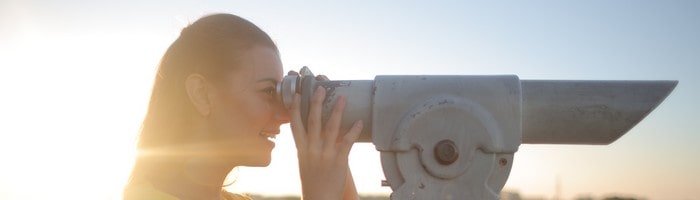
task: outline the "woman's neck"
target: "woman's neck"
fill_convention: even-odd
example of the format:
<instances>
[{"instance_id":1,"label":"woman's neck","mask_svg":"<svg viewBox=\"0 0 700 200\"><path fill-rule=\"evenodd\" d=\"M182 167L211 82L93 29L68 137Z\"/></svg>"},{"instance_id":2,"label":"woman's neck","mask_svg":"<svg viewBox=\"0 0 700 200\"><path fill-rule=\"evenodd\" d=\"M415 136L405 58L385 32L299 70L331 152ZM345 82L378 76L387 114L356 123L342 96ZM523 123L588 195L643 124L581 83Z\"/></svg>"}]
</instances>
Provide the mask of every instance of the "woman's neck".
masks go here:
<instances>
[{"instance_id":1,"label":"woman's neck","mask_svg":"<svg viewBox=\"0 0 700 200\"><path fill-rule=\"evenodd\" d=\"M153 168L148 179L158 189L175 196L182 200L197 199L220 199L222 187L228 173L232 170L234 166L228 163L223 162L219 159L205 158L187 158L180 161L161 162L160 167Z\"/></svg>"}]
</instances>

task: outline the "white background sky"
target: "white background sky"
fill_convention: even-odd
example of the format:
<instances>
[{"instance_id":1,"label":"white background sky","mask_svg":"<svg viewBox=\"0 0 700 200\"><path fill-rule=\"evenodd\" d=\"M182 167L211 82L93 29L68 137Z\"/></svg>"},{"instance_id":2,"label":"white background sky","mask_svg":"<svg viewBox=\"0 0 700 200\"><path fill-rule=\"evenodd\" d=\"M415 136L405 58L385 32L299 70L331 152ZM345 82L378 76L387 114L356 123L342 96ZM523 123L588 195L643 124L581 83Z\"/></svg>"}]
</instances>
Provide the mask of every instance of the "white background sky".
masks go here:
<instances>
[{"instance_id":1,"label":"white background sky","mask_svg":"<svg viewBox=\"0 0 700 200\"><path fill-rule=\"evenodd\" d=\"M618 141L608 146L522 145L518 153L506 188L516 189L526 196L553 197L557 176L561 182L563 198L572 198L580 194L600 197L610 194L632 195L652 199L700 199L699 119L700 83L697 78L700 64L700 1L520 1L514 2L472 1L447 2L393 1L364 1L337 3L322 1L261 1L257 3L238 1L50 1L0 0L0 113L0 199L116 199L128 175L134 152L134 140L144 113L158 59L183 27L205 14L215 12L233 13L248 19L270 34L279 46L286 71L306 65L334 79L371 79L376 75L399 74L517 74L522 79L551 79L680 80L678 87L655 111ZM294 149L289 130L285 128L274 152L272 165L267 168L242 168L232 190L277 195L299 193L299 188ZM360 193L389 193L389 189L378 187L383 178L377 153L371 144L358 144L350 157Z\"/></svg>"}]
</instances>

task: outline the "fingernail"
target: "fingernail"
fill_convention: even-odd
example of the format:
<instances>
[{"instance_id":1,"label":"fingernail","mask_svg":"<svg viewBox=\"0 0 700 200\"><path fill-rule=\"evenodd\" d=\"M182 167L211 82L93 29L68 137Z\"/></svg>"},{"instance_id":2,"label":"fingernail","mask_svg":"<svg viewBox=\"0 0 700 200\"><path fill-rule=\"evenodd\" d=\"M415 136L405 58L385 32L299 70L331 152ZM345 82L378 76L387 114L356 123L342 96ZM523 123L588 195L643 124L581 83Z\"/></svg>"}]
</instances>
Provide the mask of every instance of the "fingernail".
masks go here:
<instances>
[{"instance_id":1,"label":"fingernail","mask_svg":"<svg viewBox=\"0 0 700 200\"><path fill-rule=\"evenodd\" d=\"M321 86L318 86L316 90L316 92L320 92L324 90L325 89Z\"/></svg>"},{"instance_id":2,"label":"fingernail","mask_svg":"<svg viewBox=\"0 0 700 200\"><path fill-rule=\"evenodd\" d=\"M356 127L358 128L362 128L363 126L363 122L364 121L360 120L356 122Z\"/></svg>"}]
</instances>

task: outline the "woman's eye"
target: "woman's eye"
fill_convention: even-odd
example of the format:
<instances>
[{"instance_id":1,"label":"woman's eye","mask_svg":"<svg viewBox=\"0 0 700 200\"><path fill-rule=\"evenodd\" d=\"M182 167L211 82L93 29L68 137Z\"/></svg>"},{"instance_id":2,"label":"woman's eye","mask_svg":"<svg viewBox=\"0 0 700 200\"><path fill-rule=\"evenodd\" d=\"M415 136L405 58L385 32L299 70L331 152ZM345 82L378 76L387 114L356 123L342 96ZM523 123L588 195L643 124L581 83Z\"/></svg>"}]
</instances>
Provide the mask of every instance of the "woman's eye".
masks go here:
<instances>
[{"instance_id":1,"label":"woman's eye","mask_svg":"<svg viewBox=\"0 0 700 200\"><path fill-rule=\"evenodd\" d=\"M270 87L263 89L263 92L269 95L275 95L276 91L276 88L274 87Z\"/></svg>"}]
</instances>

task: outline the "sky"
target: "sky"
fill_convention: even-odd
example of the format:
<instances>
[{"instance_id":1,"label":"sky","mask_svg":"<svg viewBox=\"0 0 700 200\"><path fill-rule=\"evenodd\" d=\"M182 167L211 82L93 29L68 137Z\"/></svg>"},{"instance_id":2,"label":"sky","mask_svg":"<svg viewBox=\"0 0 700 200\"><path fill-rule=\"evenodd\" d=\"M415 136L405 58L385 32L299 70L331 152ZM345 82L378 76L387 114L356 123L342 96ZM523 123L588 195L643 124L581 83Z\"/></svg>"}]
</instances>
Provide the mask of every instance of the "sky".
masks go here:
<instances>
[{"instance_id":1,"label":"sky","mask_svg":"<svg viewBox=\"0 0 700 200\"><path fill-rule=\"evenodd\" d=\"M613 144L604 146L548 145L521 145L505 188L525 196L554 198L557 181L564 199L585 196L625 195L653 199L700 199L700 133L700 104L700 79L700 1L604 1L600 0L582 1L368 1L336 2L320 1L108 1L0 0L0 180L0 199L40 199L60 197L75 199L118 199L133 161L137 132L145 111L158 61L182 28L204 15L212 13L232 13L248 19L266 31L279 46L285 71L308 66L316 73L338 80L371 80L377 75L473 75L514 74L523 79L618 80L678 80L679 84L666 100L634 128ZM232 191L277 195L298 194L300 190L293 142L289 129L285 126L274 151L272 164L266 168L240 168L231 175ZM392 190L379 185L384 178L378 154L371 143L358 143L353 150L349 161L360 193L387 194Z\"/></svg>"}]
</instances>

